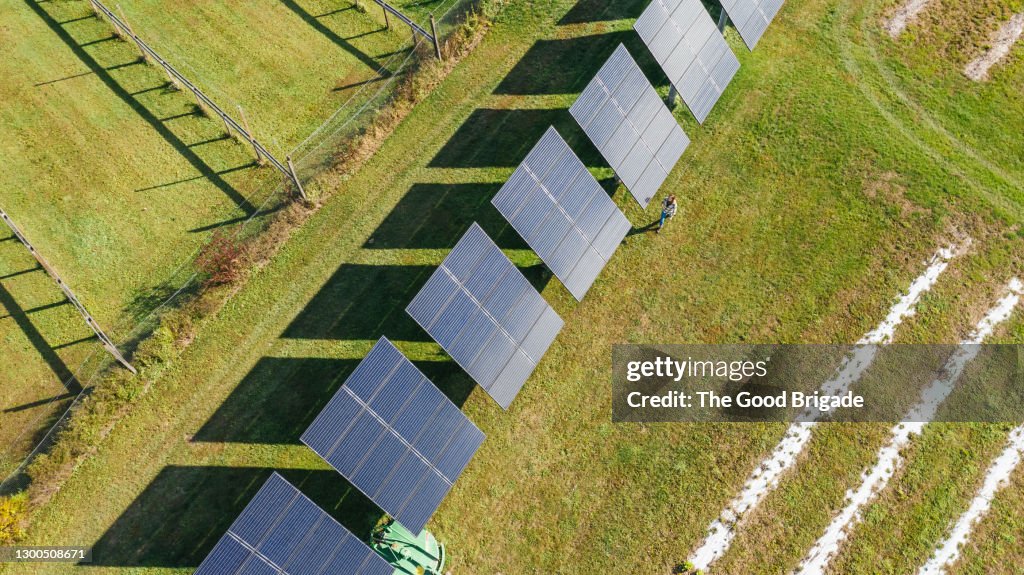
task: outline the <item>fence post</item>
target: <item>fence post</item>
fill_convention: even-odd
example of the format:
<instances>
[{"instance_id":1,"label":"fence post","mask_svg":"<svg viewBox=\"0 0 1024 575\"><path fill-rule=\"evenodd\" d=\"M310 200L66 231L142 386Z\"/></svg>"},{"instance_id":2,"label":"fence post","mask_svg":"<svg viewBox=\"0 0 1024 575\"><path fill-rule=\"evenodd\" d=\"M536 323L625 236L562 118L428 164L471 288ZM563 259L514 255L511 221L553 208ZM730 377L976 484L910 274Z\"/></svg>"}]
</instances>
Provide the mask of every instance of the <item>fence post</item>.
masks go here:
<instances>
[{"instance_id":1,"label":"fence post","mask_svg":"<svg viewBox=\"0 0 1024 575\"><path fill-rule=\"evenodd\" d=\"M203 115L210 115L197 89L190 86L190 91L192 92L195 99L198 107Z\"/></svg>"},{"instance_id":2,"label":"fence post","mask_svg":"<svg viewBox=\"0 0 1024 575\"><path fill-rule=\"evenodd\" d=\"M257 158L257 162L261 165L264 163L264 159L261 154L254 141L255 139L243 108L238 104L238 109L246 132L246 136L253 148Z\"/></svg>"},{"instance_id":3,"label":"fence post","mask_svg":"<svg viewBox=\"0 0 1024 575\"><path fill-rule=\"evenodd\" d=\"M303 187L295 169L291 156L289 154L286 159L289 169L291 173L291 177L296 186L299 193L303 200L308 200Z\"/></svg>"},{"instance_id":4,"label":"fence post","mask_svg":"<svg viewBox=\"0 0 1024 575\"><path fill-rule=\"evenodd\" d=\"M430 15L431 32L432 31L434 45L435 49L435 53L438 60L442 60L442 56L441 51L437 30L435 18L432 12Z\"/></svg>"},{"instance_id":5,"label":"fence post","mask_svg":"<svg viewBox=\"0 0 1024 575\"><path fill-rule=\"evenodd\" d=\"M140 52L144 61L148 63L150 62L150 58L146 51L142 47L137 38L137 37L120 4L116 4L119 14L127 29L127 33L136 45ZM114 30L117 30L116 25Z\"/></svg>"},{"instance_id":6,"label":"fence post","mask_svg":"<svg viewBox=\"0 0 1024 575\"><path fill-rule=\"evenodd\" d=\"M158 62L164 70L168 77L169 82L172 88L180 91L181 87L176 77L172 73L166 64L162 61Z\"/></svg>"}]
</instances>

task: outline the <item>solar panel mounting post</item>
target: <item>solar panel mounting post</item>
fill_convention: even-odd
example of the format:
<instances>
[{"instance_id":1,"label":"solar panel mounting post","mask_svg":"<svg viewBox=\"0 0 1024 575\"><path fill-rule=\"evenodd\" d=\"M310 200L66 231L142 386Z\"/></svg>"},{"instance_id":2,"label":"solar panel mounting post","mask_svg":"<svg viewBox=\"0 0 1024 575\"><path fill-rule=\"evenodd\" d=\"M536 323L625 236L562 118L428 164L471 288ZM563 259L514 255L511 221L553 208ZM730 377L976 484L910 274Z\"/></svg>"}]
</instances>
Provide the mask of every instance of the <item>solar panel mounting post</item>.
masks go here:
<instances>
[{"instance_id":1,"label":"solar panel mounting post","mask_svg":"<svg viewBox=\"0 0 1024 575\"><path fill-rule=\"evenodd\" d=\"M723 6L721 9L718 24L718 30L724 34L725 28L729 21L728 14Z\"/></svg>"}]
</instances>

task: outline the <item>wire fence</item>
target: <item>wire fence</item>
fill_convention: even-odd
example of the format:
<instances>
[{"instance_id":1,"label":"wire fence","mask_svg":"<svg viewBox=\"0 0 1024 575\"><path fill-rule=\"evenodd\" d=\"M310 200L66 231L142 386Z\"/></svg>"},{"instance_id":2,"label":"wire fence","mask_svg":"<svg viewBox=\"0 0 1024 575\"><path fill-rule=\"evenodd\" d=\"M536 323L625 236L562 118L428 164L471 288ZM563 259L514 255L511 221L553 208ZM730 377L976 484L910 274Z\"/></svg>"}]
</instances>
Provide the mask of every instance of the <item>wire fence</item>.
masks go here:
<instances>
[{"instance_id":1,"label":"wire fence","mask_svg":"<svg viewBox=\"0 0 1024 575\"><path fill-rule=\"evenodd\" d=\"M412 71L421 58L434 58L432 51L418 50L423 39L416 35L404 49L397 50L379 65L376 81L363 83L325 120L287 154L294 165L274 165L301 186L333 166L334 158L340 146L361 136L376 118L376 112L388 104L395 94L396 83ZM112 366L113 360L98 347L84 359L64 384L77 379L82 389L58 415L45 408L60 398L55 397L42 406L37 417L8 448L4 455L28 435L38 433L46 418L55 418L21 462L0 483L0 495L19 489L28 482L24 472L34 458L47 449L69 420L72 412L95 388ZM184 257L164 281L150 292L139 296L135 311L121 329L116 329L121 349L132 347L153 332L165 312L181 304L199 285L200 278L193 263L203 248L197 248ZM286 180L268 176L266 170L258 170L250 178L254 191L248 194L256 210L237 220L232 236L237 237L257 232L256 222L291 201ZM389 3L401 10L414 20L425 23L431 14L435 16L438 41L443 43L458 26L462 14L479 0L444 0L429 11L420 0L394 0ZM144 46L161 67L168 71L169 64L151 47L140 40L125 22L120 23L143 52ZM160 44L159 50L174 54L178 64L205 83L209 82L188 63L173 46ZM205 98L202 90L172 67L177 76L199 98ZM258 143L232 118L232 126L255 147ZM205 86L208 91L222 95L222 100L238 104L216 86ZM118 18L110 10L102 11L107 19ZM206 105L221 110L206 97ZM227 113L220 112L219 116L228 124ZM262 148L269 158L274 158L267 149ZM89 0L94 6L100 3L96 0Z\"/></svg>"}]
</instances>

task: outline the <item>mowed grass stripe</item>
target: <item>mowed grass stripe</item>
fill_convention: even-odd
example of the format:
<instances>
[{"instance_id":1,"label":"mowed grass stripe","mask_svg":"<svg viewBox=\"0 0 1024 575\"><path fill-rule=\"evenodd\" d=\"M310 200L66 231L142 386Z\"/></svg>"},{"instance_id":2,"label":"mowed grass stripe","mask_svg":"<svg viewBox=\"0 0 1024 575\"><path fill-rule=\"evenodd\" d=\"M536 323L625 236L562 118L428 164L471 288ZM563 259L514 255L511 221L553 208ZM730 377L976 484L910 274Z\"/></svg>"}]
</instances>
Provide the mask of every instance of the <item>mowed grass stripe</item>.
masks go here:
<instances>
[{"instance_id":1,"label":"mowed grass stripe","mask_svg":"<svg viewBox=\"0 0 1024 575\"><path fill-rule=\"evenodd\" d=\"M906 466L895 475L888 489L864 509L862 522L852 529L848 545L841 550L831 566L831 571L839 573L883 572L888 573L905 573L917 571L931 558L937 545L946 538L952 525L971 504L975 494L986 480L989 464L1004 450L1011 425L986 423L942 423L928 426L922 436L911 443L905 454ZM991 342L1014 341L1012 334L1024 322L1019 311L1009 322L1007 333ZM968 365L964 378L976 379L987 375ZM964 397L966 390L954 390L949 403L972 399Z\"/></svg>"},{"instance_id":2,"label":"mowed grass stripe","mask_svg":"<svg viewBox=\"0 0 1024 575\"><path fill-rule=\"evenodd\" d=\"M1020 462L1024 446L1024 426L1017 426L1009 432L1005 448L992 461L985 473L982 483L967 509L960 515L943 540L937 545L935 550L918 572L922 574L930 574L945 573L949 566L958 560L962 546L970 540L974 528L989 512L992 500L1007 485Z\"/></svg>"}]
</instances>

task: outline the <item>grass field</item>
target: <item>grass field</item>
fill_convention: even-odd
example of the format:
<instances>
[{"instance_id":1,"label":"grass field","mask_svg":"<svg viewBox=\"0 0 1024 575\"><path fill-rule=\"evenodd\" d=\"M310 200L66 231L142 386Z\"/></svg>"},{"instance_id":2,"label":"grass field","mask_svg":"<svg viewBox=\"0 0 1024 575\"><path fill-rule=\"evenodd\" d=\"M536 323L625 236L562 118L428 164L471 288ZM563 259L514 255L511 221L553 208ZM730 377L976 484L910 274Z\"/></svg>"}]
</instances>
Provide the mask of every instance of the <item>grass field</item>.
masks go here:
<instances>
[{"instance_id":1,"label":"grass field","mask_svg":"<svg viewBox=\"0 0 1024 575\"><path fill-rule=\"evenodd\" d=\"M133 44L117 39L110 24L94 17L87 1L39 2L28 0L0 7L0 39L11 48L0 63L4 79L0 98L13 104L0 110L0 145L5 161L0 170L0 203L61 273L99 322L118 341L189 275L191 257L214 229L253 214L281 178L272 168L257 170L250 147L225 136L221 121L200 115L190 94L169 89L161 69L143 64ZM347 4L333 13L329 2L191 3L133 2L119 4L134 30L237 119L240 103L256 135L280 159L342 106L339 118L351 116L405 60L411 40ZM0 475L7 476L80 386L71 377L100 347L58 291L14 241L0 246L0 304L6 312L0 319L0 339L10 360L0 378Z\"/></svg>"},{"instance_id":2,"label":"grass field","mask_svg":"<svg viewBox=\"0 0 1024 575\"><path fill-rule=\"evenodd\" d=\"M34 518L28 543L94 544L93 566L35 565L30 573L191 573L273 468L281 472L351 528L364 535L380 513L298 442L297 438L380 334L395 340L489 437L429 526L448 546L455 573L668 573L682 561L784 431L781 425L611 425L608 358L611 344L625 342L851 342L877 323L939 245L970 235L972 248L954 261L896 336L904 342L956 342L975 324L1011 276L1021 272L1022 166L1010 151L1024 146L1024 133L997 128L1020 109L1021 56L984 85L959 77L960 65L941 68L909 39L886 41L878 30L888 5L870 1L790 0L752 55L731 30L728 37L744 66L703 128L676 110L693 143L661 191L679 195L680 214L661 235L631 234L581 305L538 269L538 261L488 203L492 195L550 123L560 130L601 179L611 176L565 110L617 43L624 42L664 93L668 88L630 27L647 1L556 0L544 3L511 1L483 43L415 110L384 145L207 326L180 360ZM480 222L566 318L566 327L508 413L497 408L404 314L404 306L472 220ZM945 521L961 511L1006 430L996 426L936 426L914 444L905 473L893 481L905 491L935 488L921 498L886 493L839 562L855 572L905 571L929 551ZM715 572L776 573L796 566L889 433L886 425L841 426L817 432L796 471L748 522ZM1019 497L1012 492L998 502L964 561L979 572L986 552L1020 565ZM614 197L637 228L652 220L619 190ZM1018 312L996 337L1020 343L1024 322Z\"/></svg>"}]
</instances>

